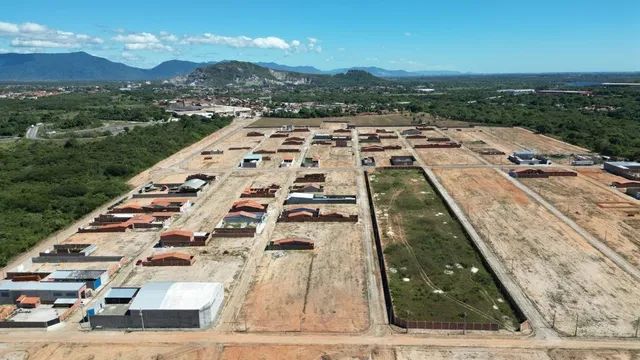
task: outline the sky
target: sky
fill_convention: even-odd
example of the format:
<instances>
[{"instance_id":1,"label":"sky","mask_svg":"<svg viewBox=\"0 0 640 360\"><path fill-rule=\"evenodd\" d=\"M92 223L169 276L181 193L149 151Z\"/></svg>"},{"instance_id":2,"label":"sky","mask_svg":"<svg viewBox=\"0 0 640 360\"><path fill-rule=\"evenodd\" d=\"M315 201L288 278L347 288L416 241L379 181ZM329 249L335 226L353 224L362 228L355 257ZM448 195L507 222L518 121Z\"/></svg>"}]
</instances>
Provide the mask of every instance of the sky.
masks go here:
<instances>
[{"instance_id":1,"label":"sky","mask_svg":"<svg viewBox=\"0 0 640 360\"><path fill-rule=\"evenodd\" d=\"M481 0L364 1L336 0L312 1L184 0L125 1L119 0L90 1L84 0L1 0L0 5L0 53L59 52L83 51L115 61L146 68L154 66L165 60L178 59L200 62L231 60L275 62L288 65L311 65L323 70L355 66L375 66L387 69L422 70L451 70L463 72L488 73L610 71L640 71L640 0L571 0L503 1Z\"/></svg>"}]
</instances>

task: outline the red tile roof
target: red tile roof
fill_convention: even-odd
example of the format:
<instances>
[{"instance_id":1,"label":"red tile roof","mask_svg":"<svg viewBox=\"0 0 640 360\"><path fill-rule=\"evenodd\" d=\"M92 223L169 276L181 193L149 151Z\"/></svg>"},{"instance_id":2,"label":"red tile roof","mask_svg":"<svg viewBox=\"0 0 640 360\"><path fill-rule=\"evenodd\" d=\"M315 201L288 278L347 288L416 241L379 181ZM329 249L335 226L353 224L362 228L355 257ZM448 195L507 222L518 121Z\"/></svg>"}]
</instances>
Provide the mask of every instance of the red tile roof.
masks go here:
<instances>
[{"instance_id":1,"label":"red tile roof","mask_svg":"<svg viewBox=\"0 0 640 360\"><path fill-rule=\"evenodd\" d=\"M185 253L175 252L165 252L167 253L163 253L155 254L147 258L148 261L158 261L168 259L178 259L182 260L189 261L191 260L193 256Z\"/></svg>"},{"instance_id":2,"label":"red tile roof","mask_svg":"<svg viewBox=\"0 0 640 360\"><path fill-rule=\"evenodd\" d=\"M230 217L241 216L247 217L255 219L259 218L257 217L259 216L255 213L247 212L243 211L240 211L236 212L229 212L225 217L225 219Z\"/></svg>"},{"instance_id":3,"label":"red tile roof","mask_svg":"<svg viewBox=\"0 0 640 360\"><path fill-rule=\"evenodd\" d=\"M193 237L193 232L188 230L183 230L175 229L177 230L172 230L161 233L161 238L172 236L178 236L189 237L189 238Z\"/></svg>"},{"instance_id":4,"label":"red tile roof","mask_svg":"<svg viewBox=\"0 0 640 360\"><path fill-rule=\"evenodd\" d=\"M289 237L285 238L273 241L274 245L282 245L299 243L306 244L314 244L314 241L310 239L306 238L298 237Z\"/></svg>"}]
</instances>

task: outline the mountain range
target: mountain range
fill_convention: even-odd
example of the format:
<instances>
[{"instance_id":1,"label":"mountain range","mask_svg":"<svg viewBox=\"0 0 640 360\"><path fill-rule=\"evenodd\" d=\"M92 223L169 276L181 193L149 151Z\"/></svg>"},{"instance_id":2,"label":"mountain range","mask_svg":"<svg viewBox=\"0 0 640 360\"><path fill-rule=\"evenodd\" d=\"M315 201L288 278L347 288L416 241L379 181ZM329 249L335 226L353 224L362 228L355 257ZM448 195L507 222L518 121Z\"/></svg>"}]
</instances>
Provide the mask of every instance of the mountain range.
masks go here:
<instances>
[{"instance_id":1,"label":"mountain range","mask_svg":"<svg viewBox=\"0 0 640 360\"><path fill-rule=\"evenodd\" d=\"M349 70L343 73L333 75L327 74L313 74L281 70L277 70L249 62L233 61L224 61L196 68L184 79L185 83L198 85L215 86L237 85L242 86L271 85L303 85L336 86L353 86L382 84L386 81L365 71L359 70Z\"/></svg>"},{"instance_id":2,"label":"mountain range","mask_svg":"<svg viewBox=\"0 0 640 360\"><path fill-rule=\"evenodd\" d=\"M0 81L11 82L62 81L106 81L129 80L135 81L148 80L162 80L191 74L195 69L216 63L215 62L205 63L177 60L166 61L150 69L143 69L112 61L83 52L71 53L34 53L26 54L10 53L0 54ZM269 62L254 63L261 67L283 72L312 75L333 75L344 74L351 70L358 70L367 72L378 77L415 77L424 76L455 75L460 73L449 71L433 71L411 72L400 70L388 70L375 67L360 67L337 69L324 71L311 66L290 66Z\"/></svg>"}]
</instances>

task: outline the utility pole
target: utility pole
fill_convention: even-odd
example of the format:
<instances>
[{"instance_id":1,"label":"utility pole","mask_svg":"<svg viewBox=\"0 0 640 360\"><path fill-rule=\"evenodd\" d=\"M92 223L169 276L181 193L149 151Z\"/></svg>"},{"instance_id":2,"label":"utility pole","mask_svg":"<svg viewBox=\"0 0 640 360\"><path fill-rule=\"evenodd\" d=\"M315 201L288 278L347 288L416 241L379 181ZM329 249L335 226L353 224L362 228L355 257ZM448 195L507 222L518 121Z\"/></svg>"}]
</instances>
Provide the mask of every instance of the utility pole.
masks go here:
<instances>
[{"instance_id":1,"label":"utility pole","mask_svg":"<svg viewBox=\"0 0 640 360\"><path fill-rule=\"evenodd\" d=\"M635 329L635 336L637 339L639 330L640 324L640 317L636 320Z\"/></svg>"},{"instance_id":2,"label":"utility pole","mask_svg":"<svg viewBox=\"0 0 640 360\"><path fill-rule=\"evenodd\" d=\"M574 337L577 337L578 327L579 316L577 312L576 314L576 320L574 333Z\"/></svg>"},{"instance_id":3,"label":"utility pole","mask_svg":"<svg viewBox=\"0 0 640 360\"><path fill-rule=\"evenodd\" d=\"M554 307L554 310L552 320L552 328L555 328L556 314L556 310Z\"/></svg>"},{"instance_id":4,"label":"utility pole","mask_svg":"<svg viewBox=\"0 0 640 360\"><path fill-rule=\"evenodd\" d=\"M142 331L145 331L144 321L142 309L139 310L139 315L140 315Z\"/></svg>"},{"instance_id":5,"label":"utility pole","mask_svg":"<svg viewBox=\"0 0 640 360\"><path fill-rule=\"evenodd\" d=\"M468 313L464 312L464 318L463 335L467 334L466 333L467 323L467 314Z\"/></svg>"}]
</instances>

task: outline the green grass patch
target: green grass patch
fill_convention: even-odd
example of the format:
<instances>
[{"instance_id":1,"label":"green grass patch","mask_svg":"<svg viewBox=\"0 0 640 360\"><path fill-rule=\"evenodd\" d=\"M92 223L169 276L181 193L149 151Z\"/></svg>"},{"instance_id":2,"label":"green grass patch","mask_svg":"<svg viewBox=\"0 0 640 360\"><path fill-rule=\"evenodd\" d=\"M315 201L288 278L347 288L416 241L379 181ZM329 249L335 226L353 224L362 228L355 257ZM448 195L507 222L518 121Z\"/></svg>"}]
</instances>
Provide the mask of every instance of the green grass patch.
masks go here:
<instances>
[{"instance_id":1,"label":"green grass patch","mask_svg":"<svg viewBox=\"0 0 640 360\"><path fill-rule=\"evenodd\" d=\"M383 249L389 286L395 315L406 320L453 321L484 322L497 322L508 328L514 328L517 323L517 316L484 264L480 255L471 242L458 220L451 216L443 201L427 181L419 169L405 170L379 170L370 175L370 179Z\"/></svg>"}]
</instances>

